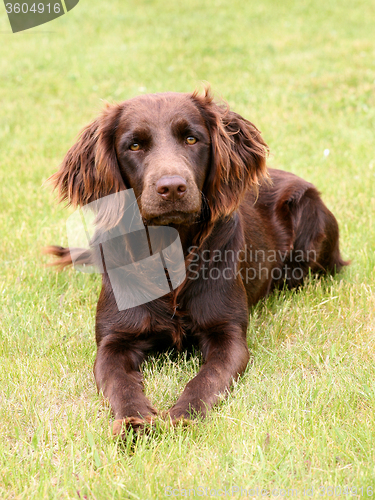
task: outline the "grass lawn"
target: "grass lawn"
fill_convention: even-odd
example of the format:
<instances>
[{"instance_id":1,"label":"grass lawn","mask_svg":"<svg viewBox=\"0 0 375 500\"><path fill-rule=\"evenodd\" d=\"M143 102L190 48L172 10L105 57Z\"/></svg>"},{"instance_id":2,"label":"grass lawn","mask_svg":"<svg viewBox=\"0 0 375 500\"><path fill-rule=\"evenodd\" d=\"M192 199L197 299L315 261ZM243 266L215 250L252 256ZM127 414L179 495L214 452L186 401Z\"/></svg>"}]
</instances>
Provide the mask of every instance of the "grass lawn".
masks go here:
<instances>
[{"instance_id":1,"label":"grass lawn","mask_svg":"<svg viewBox=\"0 0 375 500\"><path fill-rule=\"evenodd\" d=\"M12 34L4 8L0 6L0 405L0 499L159 499L191 496L269 498L375 498L375 366L374 362L375 318L375 37L375 3L368 0L346 0L182 1L142 0L138 2L82 0L68 15L28 31ZM300 293L278 292L253 310L247 339L255 360L228 396L204 422L177 429L160 428L151 434L118 442L109 434L110 411L97 394L91 369L95 358L94 317L101 276L78 274L73 269L59 273L46 267L39 250L47 244L66 244L65 221L70 212L55 205L54 197L42 183L55 171L82 126L95 117L105 101L116 102L146 92L194 90L203 81L209 81L215 93L259 127L272 152L269 164L295 173L316 184L340 224L342 254L352 265L334 279L311 280ZM144 365L146 393L159 409L170 408L185 384L199 368L200 357L154 357Z\"/></svg>"}]
</instances>

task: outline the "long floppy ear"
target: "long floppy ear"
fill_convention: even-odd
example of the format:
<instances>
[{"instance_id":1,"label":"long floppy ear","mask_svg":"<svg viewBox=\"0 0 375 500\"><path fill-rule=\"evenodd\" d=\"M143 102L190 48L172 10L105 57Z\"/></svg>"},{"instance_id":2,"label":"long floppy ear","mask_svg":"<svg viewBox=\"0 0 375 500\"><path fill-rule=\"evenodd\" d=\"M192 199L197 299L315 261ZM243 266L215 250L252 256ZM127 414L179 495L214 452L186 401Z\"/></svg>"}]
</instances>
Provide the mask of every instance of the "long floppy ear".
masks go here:
<instances>
[{"instance_id":1,"label":"long floppy ear","mask_svg":"<svg viewBox=\"0 0 375 500\"><path fill-rule=\"evenodd\" d=\"M67 201L69 206L81 206L108 195L125 189L118 165L114 142L116 129L123 107L122 105L109 105L98 118L85 127L81 132L77 142L69 149L58 171L48 179L48 183L52 184L53 188L58 190L59 201Z\"/></svg>"},{"instance_id":2,"label":"long floppy ear","mask_svg":"<svg viewBox=\"0 0 375 500\"><path fill-rule=\"evenodd\" d=\"M267 177L266 160L268 153L268 147L262 138L260 132L253 124L236 113L230 111L228 106L221 106L213 102L210 90L206 88L205 95L200 96L195 92L192 97L205 119L211 135L211 167L204 188L204 193L208 200L211 210L211 218L215 220L220 217L228 216L236 210L243 199L247 190L258 185L261 179Z\"/></svg>"}]
</instances>

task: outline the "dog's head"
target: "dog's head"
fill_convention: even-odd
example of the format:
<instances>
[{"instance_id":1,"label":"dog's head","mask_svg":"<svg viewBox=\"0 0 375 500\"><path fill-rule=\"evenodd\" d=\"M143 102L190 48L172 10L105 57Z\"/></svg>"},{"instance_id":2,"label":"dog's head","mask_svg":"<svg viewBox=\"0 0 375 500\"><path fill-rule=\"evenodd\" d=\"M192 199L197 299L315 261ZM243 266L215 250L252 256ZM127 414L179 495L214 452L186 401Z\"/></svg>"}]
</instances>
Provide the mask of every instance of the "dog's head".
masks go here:
<instances>
[{"instance_id":1,"label":"dog's head","mask_svg":"<svg viewBox=\"0 0 375 500\"><path fill-rule=\"evenodd\" d=\"M69 150L58 172L51 177L52 184L58 189L61 201L65 200L74 206L81 206L124 189L133 188L144 220L147 224L160 225L189 225L200 217L204 205L208 204L210 221L230 215L239 205L247 189L256 184L266 174L266 158L268 149L257 128L251 123L225 106L216 104L207 89L204 95L172 93L143 95L115 105L108 105L101 115L84 129L75 145Z\"/></svg>"}]
</instances>

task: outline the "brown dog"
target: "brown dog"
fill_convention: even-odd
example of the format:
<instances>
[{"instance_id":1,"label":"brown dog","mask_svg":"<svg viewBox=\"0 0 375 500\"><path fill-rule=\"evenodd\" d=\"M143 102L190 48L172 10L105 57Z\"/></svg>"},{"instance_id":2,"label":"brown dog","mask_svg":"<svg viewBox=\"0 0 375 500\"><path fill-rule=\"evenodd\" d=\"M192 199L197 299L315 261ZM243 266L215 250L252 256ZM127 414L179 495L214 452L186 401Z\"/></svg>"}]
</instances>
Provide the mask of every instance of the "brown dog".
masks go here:
<instances>
[{"instance_id":1,"label":"brown dog","mask_svg":"<svg viewBox=\"0 0 375 500\"><path fill-rule=\"evenodd\" d=\"M216 104L207 90L205 95L172 93L145 95L106 108L102 115L85 128L76 144L69 150L59 171L50 178L62 199L76 206L82 206L111 194L133 188L145 226L171 226L179 232L186 263L187 277L177 289L156 300L124 310L118 310L107 271L103 271L103 284L97 308L96 323L97 354L94 369L97 386L109 400L115 416L114 433L120 433L122 425L137 429L156 415L156 411L143 393L140 366L149 351L175 347L180 350L194 344L198 345L205 361L198 374L189 383L169 413L172 421L198 414L203 416L246 368L249 358L246 336L249 318L249 308L279 285L298 287L309 273L335 273L347 264L340 256L338 226L335 218L323 203L315 186L291 174L266 168L267 145L254 125L225 106ZM63 266L72 263L69 249L51 246L49 251L59 257L57 264ZM81 258L89 260L89 251Z\"/></svg>"}]
</instances>

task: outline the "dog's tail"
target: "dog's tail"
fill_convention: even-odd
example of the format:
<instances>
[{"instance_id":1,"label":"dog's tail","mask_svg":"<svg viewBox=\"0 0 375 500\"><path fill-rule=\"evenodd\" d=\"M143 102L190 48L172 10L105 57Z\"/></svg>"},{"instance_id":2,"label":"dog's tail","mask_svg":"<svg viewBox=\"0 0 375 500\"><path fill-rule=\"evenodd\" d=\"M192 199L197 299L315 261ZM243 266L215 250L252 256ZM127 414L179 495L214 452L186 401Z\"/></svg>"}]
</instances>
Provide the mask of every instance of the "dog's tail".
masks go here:
<instances>
[{"instance_id":1,"label":"dog's tail","mask_svg":"<svg viewBox=\"0 0 375 500\"><path fill-rule=\"evenodd\" d=\"M43 249L43 253L51 255L58 257L52 262L46 265L51 266L55 266L61 270L72 265L74 262L74 265L86 265L84 266L94 265L94 257L90 249L76 248L70 248L58 246L49 246Z\"/></svg>"}]
</instances>

